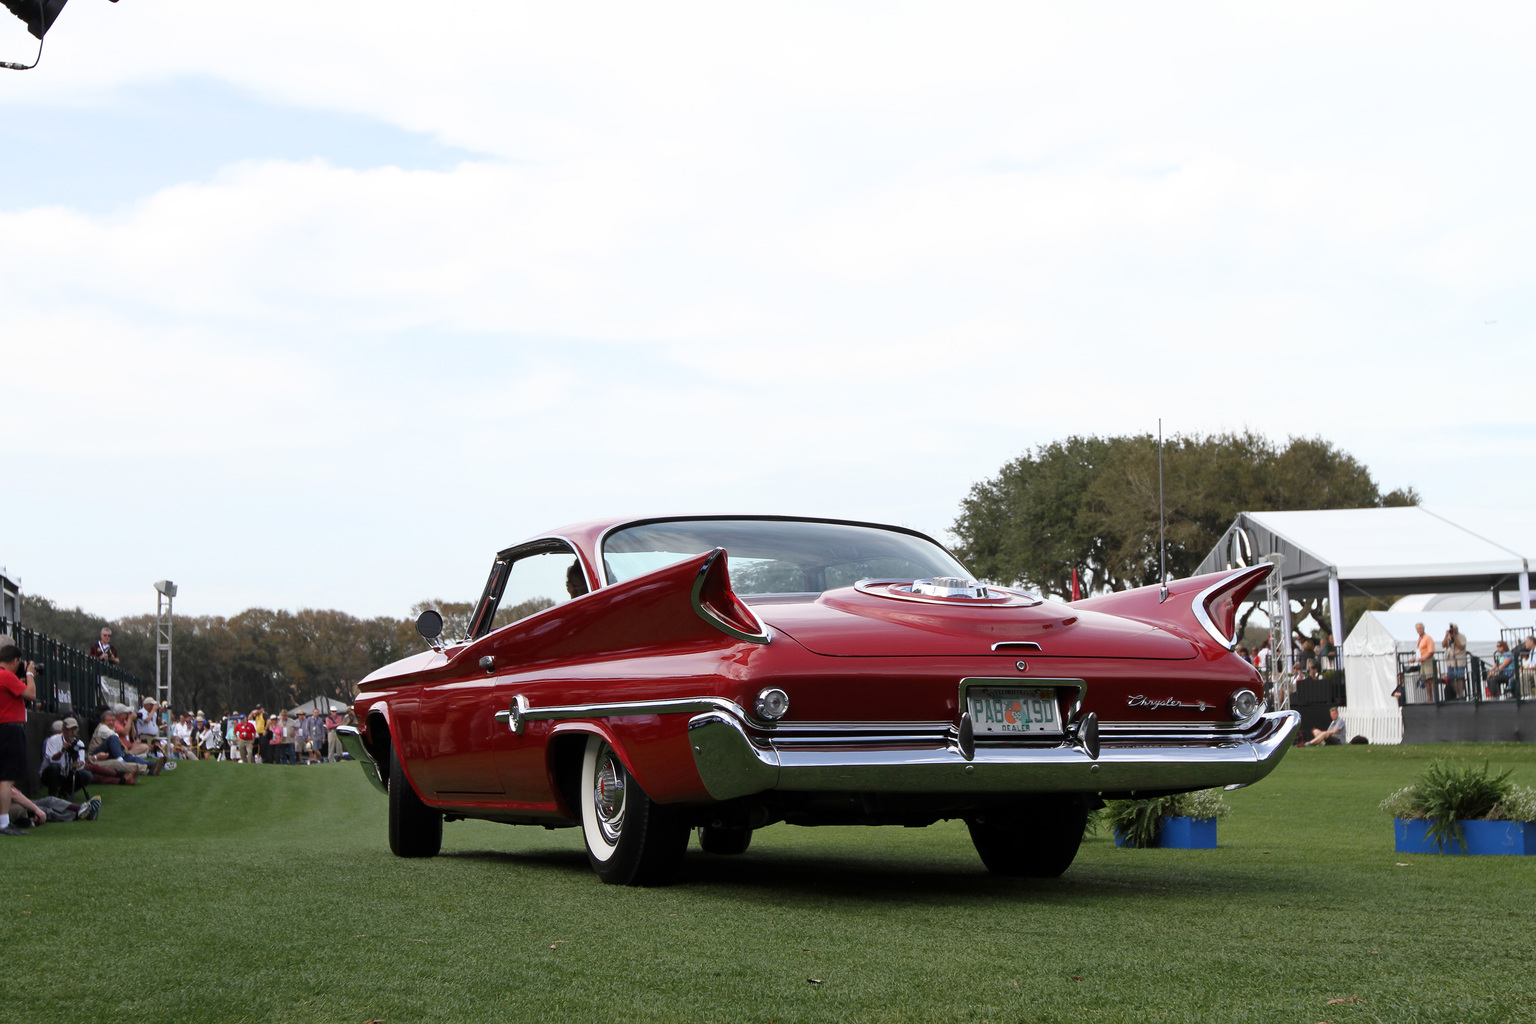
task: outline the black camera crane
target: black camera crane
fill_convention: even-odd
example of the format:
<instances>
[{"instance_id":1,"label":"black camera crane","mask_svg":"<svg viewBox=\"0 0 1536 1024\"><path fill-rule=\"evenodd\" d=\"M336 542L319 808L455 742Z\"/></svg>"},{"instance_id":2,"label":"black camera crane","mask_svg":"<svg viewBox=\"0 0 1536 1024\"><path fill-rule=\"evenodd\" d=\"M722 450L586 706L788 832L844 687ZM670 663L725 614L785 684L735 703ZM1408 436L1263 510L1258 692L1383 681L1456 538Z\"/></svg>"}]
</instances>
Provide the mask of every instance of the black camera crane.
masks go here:
<instances>
[{"instance_id":1,"label":"black camera crane","mask_svg":"<svg viewBox=\"0 0 1536 1024\"><path fill-rule=\"evenodd\" d=\"M39 40L38 52L31 64L21 64L0 60L0 69L17 70L26 70L36 67L40 60L44 38L68 0L0 0L10 12L25 23L30 34Z\"/></svg>"}]
</instances>

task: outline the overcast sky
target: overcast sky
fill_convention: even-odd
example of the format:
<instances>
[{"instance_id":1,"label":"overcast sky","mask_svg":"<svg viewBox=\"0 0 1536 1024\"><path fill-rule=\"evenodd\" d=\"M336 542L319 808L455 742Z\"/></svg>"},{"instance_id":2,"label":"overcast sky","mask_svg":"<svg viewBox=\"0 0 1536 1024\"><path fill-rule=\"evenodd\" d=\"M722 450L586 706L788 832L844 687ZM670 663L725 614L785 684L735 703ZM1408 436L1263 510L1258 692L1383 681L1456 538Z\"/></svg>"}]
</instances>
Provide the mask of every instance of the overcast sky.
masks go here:
<instances>
[{"instance_id":1,"label":"overcast sky","mask_svg":"<svg viewBox=\"0 0 1536 1024\"><path fill-rule=\"evenodd\" d=\"M476 596L495 549L574 519L648 512L790 512L900 523L944 537L968 488L1026 449L1074 433L1254 431L1324 437L1366 462L1384 489L1413 485L1429 506L1536 558L1536 204L1533 187L1536 8L1528 4L566 4L72 0L33 72L0 72L0 330L10 499L0 512L0 565L28 591L114 617L154 610L153 580L179 583L178 613L228 615L253 605L401 615L414 600ZM0 60L31 60L33 42L4 25Z\"/></svg>"}]
</instances>

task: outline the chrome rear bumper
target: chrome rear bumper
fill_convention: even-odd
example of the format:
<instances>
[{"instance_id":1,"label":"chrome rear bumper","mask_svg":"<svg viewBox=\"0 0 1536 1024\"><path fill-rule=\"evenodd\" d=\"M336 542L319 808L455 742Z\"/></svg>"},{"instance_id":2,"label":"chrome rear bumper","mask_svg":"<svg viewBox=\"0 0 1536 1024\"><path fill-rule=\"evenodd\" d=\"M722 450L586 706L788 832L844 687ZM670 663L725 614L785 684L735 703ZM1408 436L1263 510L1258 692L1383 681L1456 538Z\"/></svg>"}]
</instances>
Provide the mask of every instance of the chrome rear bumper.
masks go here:
<instances>
[{"instance_id":1,"label":"chrome rear bumper","mask_svg":"<svg viewBox=\"0 0 1536 1024\"><path fill-rule=\"evenodd\" d=\"M387 783L375 759L364 743L360 732L356 727L343 725L337 728L337 732L344 749L353 759L359 763L369 781L382 792L387 792Z\"/></svg>"},{"instance_id":2,"label":"chrome rear bumper","mask_svg":"<svg viewBox=\"0 0 1536 1024\"><path fill-rule=\"evenodd\" d=\"M1076 746L978 746L970 760L950 745L884 747L858 742L839 747L776 743L725 710L712 710L689 719L689 738L698 772L712 798L726 800L766 791L954 793L1061 792L1106 793L1149 792L1246 785L1266 777L1283 756L1300 721L1293 710L1262 715L1247 732L1203 733L1200 738L1166 736L1106 736L1097 760Z\"/></svg>"}]
</instances>

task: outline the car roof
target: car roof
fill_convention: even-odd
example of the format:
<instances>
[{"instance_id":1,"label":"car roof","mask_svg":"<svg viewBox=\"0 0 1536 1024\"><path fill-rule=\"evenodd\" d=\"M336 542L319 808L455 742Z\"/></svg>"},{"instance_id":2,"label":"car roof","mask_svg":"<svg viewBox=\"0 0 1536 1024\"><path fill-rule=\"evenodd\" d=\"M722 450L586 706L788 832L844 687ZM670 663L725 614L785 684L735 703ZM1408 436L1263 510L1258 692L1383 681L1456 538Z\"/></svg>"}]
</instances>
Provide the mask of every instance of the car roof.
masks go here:
<instances>
[{"instance_id":1,"label":"car roof","mask_svg":"<svg viewBox=\"0 0 1536 1024\"><path fill-rule=\"evenodd\" d=\"M770 514L715 513L711 514L668 514L594 519L571 524L536 534L506 548L502 549L502 553L545 539L558 538L571 542L585 557L594 558L601 540L605 534L617 528L656 522L715 520L747 520L830 523L894 531L925 539L945 550L945 546L930 536L912 528L874 522L824 517Z\"/></svg>"}]
</instances>

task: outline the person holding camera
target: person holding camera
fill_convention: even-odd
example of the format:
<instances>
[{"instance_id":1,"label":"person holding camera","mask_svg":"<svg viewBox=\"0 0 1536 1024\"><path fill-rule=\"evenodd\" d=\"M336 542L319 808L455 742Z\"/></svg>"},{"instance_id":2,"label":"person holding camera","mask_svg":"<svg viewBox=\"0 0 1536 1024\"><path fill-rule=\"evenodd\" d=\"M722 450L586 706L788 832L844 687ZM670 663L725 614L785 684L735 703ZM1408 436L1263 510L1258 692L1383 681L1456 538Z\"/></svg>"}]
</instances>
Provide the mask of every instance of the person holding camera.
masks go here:
<instances>
[{"instance_id":1,"label":"person holding camera","mask_svg":"<svg viewBox=\"0 0 1536 1024\"><path fill-rule=\"evenodd\" d=\"M99 638L88 653L89 657L114 665L120 665L120 655L111 641L112 631L109 627L102 627Z\"/></svg>"},{"instance_id":2,"label":"person holding camera","mask_svg":"<svg viewBox=\"0 0 1536 1024\"><path fill-rule=\"evenodd\" d=\"M36 672L35 663L27 661L24 668L25 682L20 674L23 668L20 649L11 643L0 648L0 836L25 836L27 832L12 827L10 817L14 784L25 780L28 774L25 737L26 703L37 698Z\"/></svg>"},{"instance_id":3,"label":"person holding camera","mask_svg":"<svg viewBox=\"0 0 1536 1024\"><path fill-rule=\"evenodd\" d=\"M40 781L52 796L68 798L94 780L86 767L84 745L78 738L78 721L71 716L53 723L53 733L44 744Z\"/></svg>"}]
</instances>

